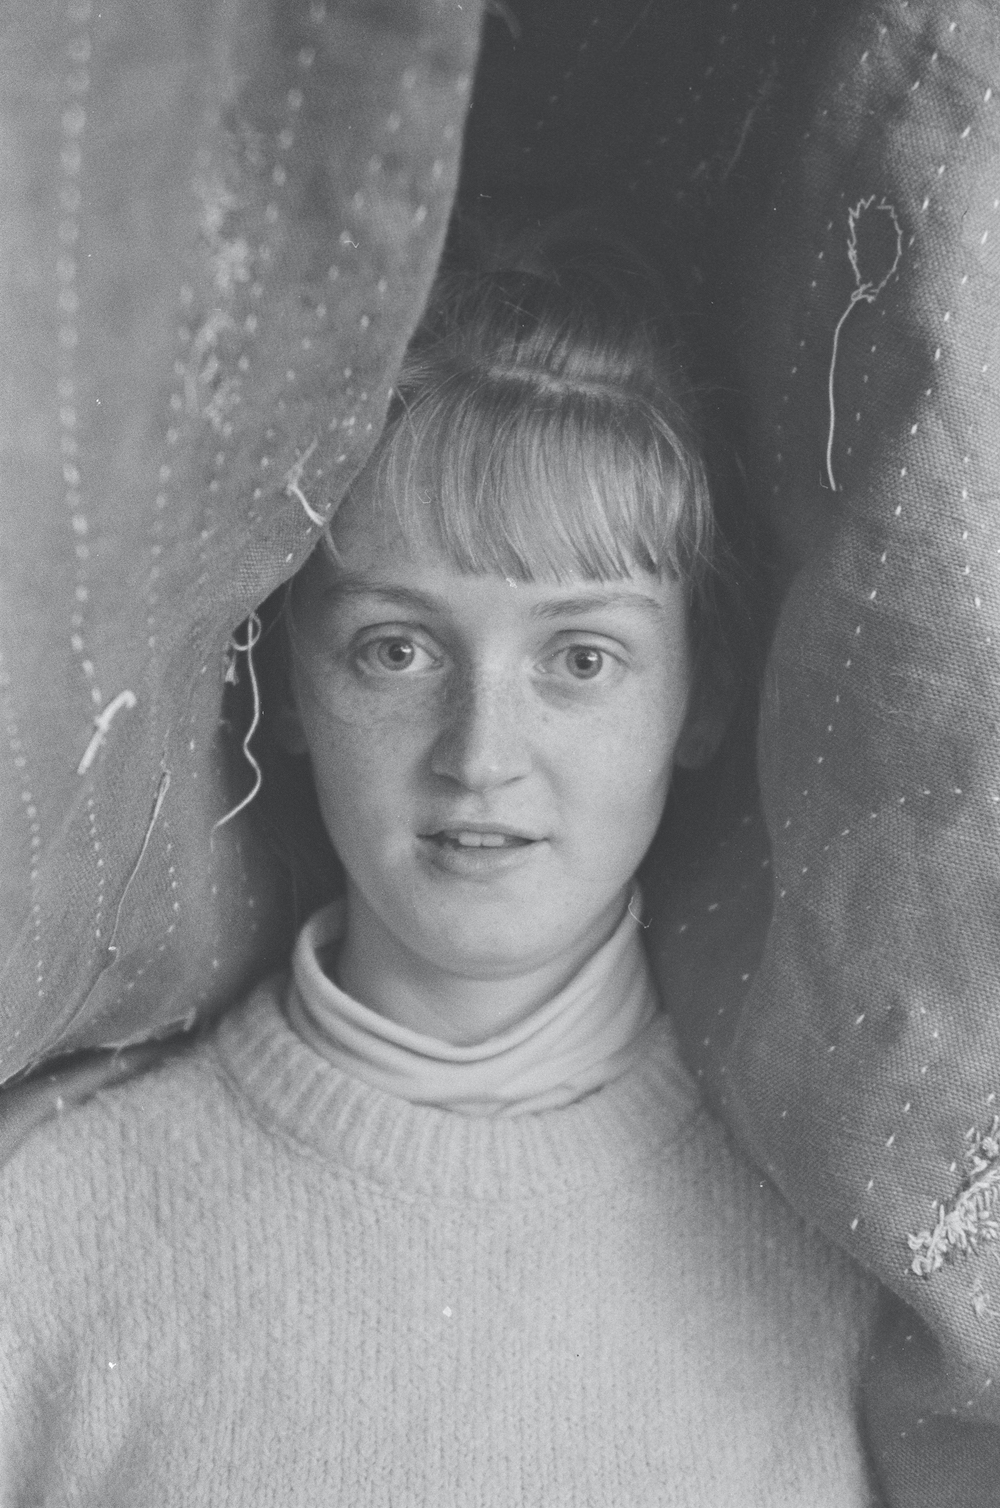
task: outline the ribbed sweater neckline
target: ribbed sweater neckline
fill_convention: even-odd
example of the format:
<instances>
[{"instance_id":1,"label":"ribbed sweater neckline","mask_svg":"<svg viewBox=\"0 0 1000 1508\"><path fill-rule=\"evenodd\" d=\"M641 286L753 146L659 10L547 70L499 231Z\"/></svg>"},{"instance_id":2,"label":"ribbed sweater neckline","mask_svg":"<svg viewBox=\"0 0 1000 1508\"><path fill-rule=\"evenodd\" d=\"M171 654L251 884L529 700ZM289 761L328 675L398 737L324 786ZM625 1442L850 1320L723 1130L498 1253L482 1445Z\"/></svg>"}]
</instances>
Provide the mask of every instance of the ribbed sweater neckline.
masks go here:
<instances>
[{"instance_id":1,"label":"ribbed sweater neckline","mask_svg":"<svg viewBox=\"0 0 1000 1508\"><path fill-rule=\"evenodd\" d=\"M323 960L342 938L346 921L344 903L336 901L314 914L301 930L293 954L286 1013L297 1034L342 1071L388 1093L418 1103L471 1115L506 1115L532 1113L567 1105L621 1076L635 1055L642 1032L658 1011L658 999L637 925L642 895L636 890L611 934L552 998L511 1026L477 1043L455 1045L402 1025L348 995L329 974Z\"/></svg>"},{"instance_id":2,"label":"ribbed sweater neckline","mask_svg":"<svg viewBox=\"0 0 1000 1508\"><path fill-rule=\"evenodd\" d=\"M540 1196L570 1196L620 1181L631 1169L680 1135L699 1107L699 1093L680 1059L669 1018L659 1014L645 1029L634 1065L615 1081L569 1106L511 1118L479 1118L408 1102L344 1074L295 1033L284 1012L289 976L283 972L262 983L239 1009L223 1018L214 1039L219 1064L260 1123L348 1173L408 1197L513 1202Z\"/></svg>"}]
</instances>

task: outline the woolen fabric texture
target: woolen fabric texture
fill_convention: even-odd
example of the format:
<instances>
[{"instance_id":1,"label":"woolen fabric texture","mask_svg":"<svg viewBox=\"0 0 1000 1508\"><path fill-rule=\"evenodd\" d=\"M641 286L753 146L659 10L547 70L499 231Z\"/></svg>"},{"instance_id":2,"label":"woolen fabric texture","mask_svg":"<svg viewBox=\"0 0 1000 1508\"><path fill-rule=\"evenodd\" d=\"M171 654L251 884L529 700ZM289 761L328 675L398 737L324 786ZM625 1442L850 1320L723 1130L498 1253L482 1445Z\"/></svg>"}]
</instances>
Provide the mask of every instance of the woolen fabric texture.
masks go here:
<instances>
[{"instance_id":1,"label":"woolen fabric texture","mask_svg":"<svg viewBox=\"0 0 1000 1508\"><path fill-rule=\"evenodd\" d=\"M515 1117L473 1117L412 1104L342 1074L294 1033L282 1010L288 980L277 975L186 1054L53 1119L27 1139L0 1173L0 1502L12 1505L366 1505L683 1505L687 1508L851 1508L877 1501L869 1481L854 1397L873 1313L873 1285L796 1217L703 1109L663 1015L647 1031L648 1050L617 1081L565 1108Z\"/></svg>"}]
</instances>

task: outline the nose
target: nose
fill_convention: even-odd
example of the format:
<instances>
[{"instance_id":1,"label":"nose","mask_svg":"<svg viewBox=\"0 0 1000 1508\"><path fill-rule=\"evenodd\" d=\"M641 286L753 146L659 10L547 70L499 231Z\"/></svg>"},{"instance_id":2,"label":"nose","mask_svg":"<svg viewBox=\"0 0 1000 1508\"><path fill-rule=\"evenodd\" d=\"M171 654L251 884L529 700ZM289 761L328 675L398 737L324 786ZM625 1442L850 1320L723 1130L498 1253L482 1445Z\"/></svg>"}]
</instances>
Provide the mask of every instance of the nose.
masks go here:
<instances>
[{"instance_id":1,"label":"nose","mask_svg":"<svg viewBox=\"0 0 1000 1508\"><path fill-rule=\"evenodd\" d=\"M471 671L449 690L443 709L442 725L432 750L431 767L434 774L448 778L471 792L485 792L524 777L530 771L531 762L523 700L508 677L481 669Z\"/></svg>"}]
</instances>

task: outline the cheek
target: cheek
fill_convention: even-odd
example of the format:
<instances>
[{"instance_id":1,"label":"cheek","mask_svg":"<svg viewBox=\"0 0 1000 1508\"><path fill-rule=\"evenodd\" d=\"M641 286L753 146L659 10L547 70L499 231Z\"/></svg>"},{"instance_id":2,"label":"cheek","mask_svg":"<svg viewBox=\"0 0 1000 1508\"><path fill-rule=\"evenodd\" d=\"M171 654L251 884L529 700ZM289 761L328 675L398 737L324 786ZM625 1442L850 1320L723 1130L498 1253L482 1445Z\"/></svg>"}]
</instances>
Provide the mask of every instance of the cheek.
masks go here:
<instances>
[{"instance_id":1,"label":"cheek","mask_svg":"<svg viewBox=\"0 0 1000 1508\"><path fill-rule=\"evenodd\" d=\"M399 743L380 720L360 721L327 717L314 730L307 727L307 738L316 784L333 799L343 803L362 798L387 777L399 757Z\"/></svg>"},{"instance_id":2,"label":"cheek","mask_svg":"<svg viewBox=\"0 0 1000 1508\"><path fill-rule=\"evenodd\" d=\"M577 789L577 807L581 823L591 829L594 842L605 850L645 851L659 822L670 781L674 749L680 732L680 718L655 698L638 701L590 729L588 738L577 740L567 752L567 777Z\"/></svg>"},{"instance_id":3,"label":"cheek","mask_svg":"<svg viewBox=\"0 0 1000 1508\"><path fill-rule=\"evenodd\" d=\"M594 744L594 754L604 789L607 826L614 823L624 842L639 846L643 854L658 826L671 781L675 753L683 730L689 697L689 676L686 661L679 660L662 664L658 673L646 676L616 710L615 718L608 720L602 739Z\"/></svg>"},{"instance_id":4,"label":"cheek","mask_svg":"<svg viewBox=\"0 0 1000 1508\"><path fill-rule=\"evenodd\" d=\"M343 859L349 851L364 853L377 839L380 832L399 826L398 813L412 784L414 771L421 759L418 720L400 714L400 708L358 702L349 689L332 686L320 697L305 695L300 705L313 776L328 833Z\"/></svg>"}]
</instances>

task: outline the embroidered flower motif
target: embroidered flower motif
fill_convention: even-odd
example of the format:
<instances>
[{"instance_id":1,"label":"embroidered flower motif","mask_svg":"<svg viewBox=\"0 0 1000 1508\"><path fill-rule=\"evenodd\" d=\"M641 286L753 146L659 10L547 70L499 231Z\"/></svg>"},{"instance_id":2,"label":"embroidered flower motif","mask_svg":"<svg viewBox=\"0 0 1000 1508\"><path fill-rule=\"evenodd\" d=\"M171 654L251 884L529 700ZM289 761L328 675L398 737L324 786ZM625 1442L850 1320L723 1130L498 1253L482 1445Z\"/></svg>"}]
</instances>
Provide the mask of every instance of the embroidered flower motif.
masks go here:
<instances>
[{"instance_id":1,"label":"embroidered flower motif","mask_svg":"<svg viewBox=\"0 0 1000 1508\"><path fill-rule=\"evenodd\" d=\"M929 1277L957 1252L967 1254L976 1248L980 1240L991 1240L1000 1234L1000 1116L994 1116L990 1129L979 1135L974 1127L966 1133L965 1172L961 1188L951 1200L935 1202L937 1218L934 1228L907 1237L909 1248L915 1254L909 1268L916 1276Z\"/></svg>"}]
</instances>

